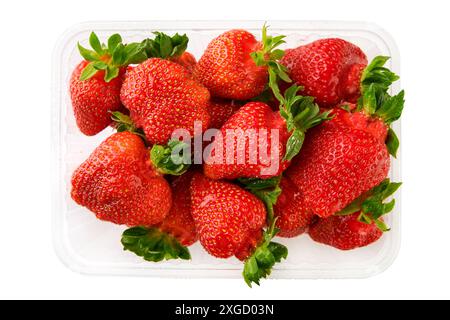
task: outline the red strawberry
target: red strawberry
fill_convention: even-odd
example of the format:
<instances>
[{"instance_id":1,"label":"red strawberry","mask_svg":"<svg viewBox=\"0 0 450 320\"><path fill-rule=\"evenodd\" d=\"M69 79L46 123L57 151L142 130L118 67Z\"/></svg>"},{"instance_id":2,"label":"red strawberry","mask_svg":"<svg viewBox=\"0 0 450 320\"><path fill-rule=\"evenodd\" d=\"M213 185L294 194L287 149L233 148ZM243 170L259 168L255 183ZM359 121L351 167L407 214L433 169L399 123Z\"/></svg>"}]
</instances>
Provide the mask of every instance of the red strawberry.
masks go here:
<instances>
[{"instance_id":1,"label":"red strawberry","mask_svg":"<svg viewBox=\"0 0 450 320\"><path fill-rule=\"evenodd\" d=\"M387 94L388 86L399 77L382 66L388 58L378 56L363 74L362 87L363 96L360 100L357 113L351 113L342 109L333 110L335 117L331 120L323 123L310 131L301 151L286 173L304 195L305 199L305 206L321 217L328 217L343 209L353 200L380 183L388 175L390 163L389 153L395 155L398 144L398 140L388 125L400 117L404 102L404 91L393 97Z\"/></svg>"},{"instance_id":2,"label":"red strawberry","mask_svg":"<svg viewBox=\"0 0 450 320\"><path fill-rule=\"evenodd\" d=\"M254 195L231 183L211 180L196 172L192 180L191 187L191 203L192 215L195 221L201 244L211 255L221 258L227 258L235 255L241 258L247 258L249 250L249 244L255 248L262 236L263 227L265 226L266 212L263 202Z\"/></svg>"},{"instance_id":3,"label":"red strawberry","mask_svg":"<svg viewBox=\"0 0 450 320\"><path fill-rule=\"evenodd\" d=\"M112 122L111 118L110 111L116 111L121 109L122 105L120 101L120 90L122 82L122 75L108 82L104 82L104 71L99 72L94 76L87 80L80 80L81 74L89 63L88 61L82 61L75 69L72 74L70 82L70 92L73 109L77 125L81 132L89 136L95 135L107 127ZM123 74L123 70L119 73Z\"/></svg>"},{"instance_id":4,"label":"red strawberry","mask_svg":"<svg viewBox=\"0 0 450 320\"><path fill-rule=\"evenodd\" d=\"M210 116L210 128L220 129L223 125L232 115L238 111L241 105L233 101L229 101L218 99L214 99L209 102L208 109Z\"/></svg>"},{"instance_id":5,"label":"red strawberry","mask_svg":"<svg viewBox=\"0 0 450 320\"><path fill-rule=\"evenodd\" d=\"M349 250L366 246L378 240L382 236L383 232L378 228L374 222L369 224L361 222L358 219L360 213L358 212L351 215L343 216L334 216L324 219L319 219L317 223L313 224L309 229L309 235L314 241L329 245L342 250Z\"/></svg>"},{"instance_id":6,"label":"red strawberry","mask_svg":"<svg viewBox=\"0 0 450 320\"><path fill-rule=\"evenodd\" d=\"M201 244L213 256L223 258L234 256L245 262L243 276L249 287L253 283L259 284L260 279L268 276L276 262L279 262L287 257L287 247L271 241L276 233L274 220L269 221L269 227L264 232L263 228L266 223L266 210L263 202L257 197L263 198L269 210L276 199L275 193L260 190L262 181L250 181L251 188L260 191L258 197L240 187L229 182L211 180L199 173L195 173L191 183L191 198L192 214L195 221Z\"/></svg>"},{"instance_id":7,"label":"red strawberry","mask_svg":"<svg viewBox=\"0 0 450 320\"><path fill-rule=\"evenodd\" d=\"M120 91L122 80L126 67L130 63L136 63L146 59L146 55L139 47L137 43L123 45L120 35L116 34L112 35L108 40L108 47L101 44L95 33L91 33L89 41L94 50L88 50L79 45L78 46L80 53L85 60L78 64L72 74L70 82L70 92L75 118L78 126L81 132L89 136L97 134L108 126L111 122L111 117L110 112L119 110L123 108L120 99Z\"/></svg>"},{"instance_id":8,"label":"red strawberry","mask_svg":"<svg viewBox=\"0 0 450 320\"><path fill-rule=\"evenodd\" d=\"M198 238L194 221L191 214L191 199L190 184L195 171L190 171L174 179L171 184L173 199L173 204L171 209L164 221L158 226L161 230L173 236L184 246L189 246L196 242Z\"/></svg>"},{"instance_id":9,"label":"red strawberry","mask_svg":"<svg viewBox=\"0 0 450 320\"><path fill-rule=\"evenodd\" d=\"M400 187L401 183L391 183L389 179L385 180L368 192L355 199L349 206L335 215L324 219L320 219L309 228L309 235L315 241L335 247L342 250L348 250L369 245L377 240L381 237L382 233L389 230L383 221L383 216L392 211L395 204L395 198L387 203L383 202L388 198Z\"/></svg>"},{"instance_id":10,"label":"red strawberry","mask_svg":"<svg viewBox=\"0 0 450 320\"><path fill-rule=\"evenodd\" d=\"M220 129L222 139L215 139L211 147L211 152L204 166L204 171L206 176L213 179L232 179L244 177L253 177L266 178L280 175L287 167L294 156L300 149L307 129L316 125L327 118L327 113L319 114L319 107L315 105L310 97L297 96L298 87L294 86L286 91L286 97L280 97L284 103L280 111L274 111L267 104L260 102L250 102L239 109ZM272 137L273 133L278 135Z\"/></svg>"},{"instance_id":11,"label":"red strawberry","mask_svg":"<svg viewBox=\"0 0 450 320\"><path fill-rule=\"evenodd\" d=\"M280 230L277 234L277 236L290 238L295 237L305 232L316 216L310 211L305 208L303 195L291 181L286 177L282 177L280 183L281 192L274 207L274 214L277 218L276 227Z\"/></svg>"},{"instance_id":12,"label":"red strawberry","mask_svg":"<svg viewBox=\"0 0 450 320\"><path fill-rule=\"evenodd\" d=\"M281 77L287 80L288 78L284 71L283 67L278 67L276 61L283 55L283 51L275 48L283 42L284 36L272 37L267 37L266 32L266 27L264 27L262 42L257 41L253 35L247 31L243 30L231 30L224 33L210 42L203 55L198 62L194 71L194 76L204 85L208 88L213 96L228 99L247 100L255 97L262 93L268 81L268 69L269 67Z\"/></svg>"},{"instance_id":13,"label":"red strawberry","mask_svg":"<svg viewBox=\"0 0 450 320\"><path fill-rule=\"evenodd\" d=\"M344 40L332 38L330 39L321 39L294 49L288 49L280 62L288 68L290 77L300 86L304 86L306 95L310 95L315 97L318 104L324 107L334 106L342 101L356 102L360 94L359 87L362 71L367 65L367 58L360 48Z\"/></svg>"},{"instance_id":14,"label":"red strawberry","mask_svg":"<svg viewBox=\"0 0 450 320\"><path fill-rule=\"evenodd\" d=\"M121 91L121 99L123 103L130 111L130 116L138 127L142 127L149 142L153 144L166 144L171 137L174 130L182 128L188 130L190 134L194 136L194 121L201 121L203 131L207 129L209 125L208 105L210 96L208 90L192 78L187 69L176 63L158 58L151 58L131 70L126 76Z\"/></svg>"},{"instance_id":15,"label":"red strawberry","mask_svg":"<svg viewBox=\"0 0 450 320\"><path fill-rule=\"evenodd\" d=\"M74 173L72 177L72 189L71 193L73 200L95 213L97 218L119 224L125 224L130 226L143 225L153 225L161 222L169 212L172 203L170 187L164 178L151 168L149 161L149 153L141 139L136 135L129 132L119 132L106 139Z\"/></svg>"},{"instance_id":16,"label":"red strawberry","mask_svg":"<svg viewBox=\"0 0 450 320\"><path fill-rule=\"evenodd\" d=\"M353 127L336 127L333 123L334 119L315 128L311 129L299 155L292 163L286 174L304 194L306 207L321 217L327 217L344 208L357 197L381 182L388 175L390 163L389 154L384 143L380 141L367 132Z\"/></svg>"},{"instance_id":17,"label":"red strawberry","mask_svg":"<svg viewBox=\"0 0 450 320\"><path fill-rule=\"evenodd\" d=\"M275 112L266 104L259 102L250 102L242 107L222 126L221 131L223 138L215 141L212 147L211 155L206 161L204 168L205 175L210 178L215 179L234 179L242 177L258 177L265 178L279 175L288 165L288 161L281 161L286 151L285 147L289 136L286 127L286 121L280 116L279 112ZM227 130L241 130L251 132L248 130L262 130L260 129L268 130L266 134L257 135L257 131L255 131L254 139L247 137L241 139L236 135L231 146L227 142L230 135L234 133ZM276 141L278 150L275 150L276 156L272 156L270 129L279 129L279 140ZM234 147L235 152L232 163L226 159L227 149ZM278 159L280 163L275 165L274 170L264 174L262 170L271 168L271 159ZM245 160L238 164L238 151L242 151ZM257 150L262 140L265 142L267 147L262 150ZM245 148L239 147L238 144L240 140L244 140L245 144ZM217 158L223 155L223 161ZM222 154L219 153L222 149Z\"/></svg>"}]
</instances>

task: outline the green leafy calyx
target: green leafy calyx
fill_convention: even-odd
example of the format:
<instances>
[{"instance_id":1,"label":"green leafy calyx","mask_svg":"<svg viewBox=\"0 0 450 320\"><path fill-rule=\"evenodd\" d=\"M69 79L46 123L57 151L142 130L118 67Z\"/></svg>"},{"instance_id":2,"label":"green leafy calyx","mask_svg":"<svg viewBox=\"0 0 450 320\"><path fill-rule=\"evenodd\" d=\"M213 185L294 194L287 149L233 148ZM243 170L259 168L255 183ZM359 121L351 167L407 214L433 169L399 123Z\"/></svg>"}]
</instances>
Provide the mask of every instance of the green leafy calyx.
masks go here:
<instances>
[{"instance_id":1,"label":"green leafy calyx","mask_svg":"<svg viewBox=\"0 0 450 320\"><path fill-rule=\"evenodd\" d=\"M385 200L396 192L401 185L401 183L396 183L390 182L390 178L385 180L368 192L354 200L351 204L336 214L341 216L353 214L357 212L360 212L358 219L361 222L369 224L374 223L376 224L378 228L384 232L389 230L389 229L382 220L381 217L392 211L395 205L395 198L385 204Z\"/></svg>"},{"instance_id":2,"label":"green leafy calyx","mask_svg":"<svg viewBox=\"0 0 450 320\"><path fill-rule=\"evenodd\" d=\"M251 57L257 66L267 66L269 75L269 83L277 84L278 80L280 79L288 83L292 82L287 72L287 68L278 62L284 55L284 50L277 48L281 45L285 43L284 39L285 37L284 35L276 36L267 36L267 27L265 24L262 29L262 49L258 51L251 53Z\"/></svg>"},{"instance_id":3,"label":"green leafy calyx","mask_svg":"<svg viewBox=\"0 0 450 320\"><path fill-rule=\"evenodd\" d=\"M283 35L273 37L267 35L267 28L264 24L262 31L262 39L263 49L250 55L258 66L268 66L269 79L268 85L276 99L280 102L280 114L286 121L287 128L291 135L287 142L285 155L283 160L290 161L300 150L304 141L306 130L320 123L325 120L329 119L329 112L320 113L319 106L314 103L314 98L305 96L298 95L298 91L303 88L294 85L287 89L284 96L279 87L279 81L281 80L288 83L292 82L287 73L287 68L278 62L284 55L284 51L278 48L281 44L285 43Z\"/></svg>"},{"instance_id":4,"label":"green leafy calyx","mask_svg":"<svg viewBox=\"0 0 450 320\"><path fill-rule=\"evenodd\" d=\"M393 157L397 157L397 153L399 146L400 143L398 138L395 132L392 128L389 128L387 137L386 142L386 144L388 151Z\"/></svg>"},{"instance_id":5,"label":"green leafy calyx","mask_svg":"<svg viewBox=\"0 0 450 320\"><path fill-rule=\"evenodd\" d=\"M366 68L363 72L361 78L361 97L358 102L358 109L363 110L370 115L375 115L382 119L388 124L400 118L404 104L404 92L402 91L395 96L391 96L388 92L392 84L400 78L400 77L384 66L389 59L389 57L381 56L377 56L373 60Z\"/></svg>"},{"instance_id":6,"label":"green leafy calyx","mask_svg":"<svg viewBox=\"0 0 450 320\"><path fill-rule=\"evenodd\" d=\"M390 57L381 56L377 56L366 68L363 72L361 78L361 96L358 102L358 110L362 110L368 114L375 116L381 119L388 125L400 118L403 110L405 101L404 96L405 94L403 90L395 96L391 96L388 92L392 84L400 77L384 66ZM390 134L387 143L389 152L395 157L399 146L399 142L394 132L390 129Z\"/></svg>"},{"instance_id":7,"label":"green leafy calyx","mask_svg":"<svg viewBox=\"0 0 450 320\"><path fill-rule=\"evenodd\" d=\"M109 82L120 74L120 68L132 64L139 63L147 59L147 57L143 46L139 43L123 44L121 36L118 34L114 34L107 39L107 44L102 44L96 34L92 32L89 38L89 43L92 49L88 49L82 46L78 42L78 48L81 55L89 63L83 70L80 76L80 80L84 81L94 76L98 71L102 70L105 72L104 77L105 82Z\"/></svg>"},{"instance_id":8,"label":"green leafy calyx","mask_svg":"<svg viewBox=\"0 0 450 320\"><path fill-rule=\"evenodd\" d=\"M276 217L274 217L274 206L277 202L278 198L282 191L280 187L281 176L277 176L269 179L249 178L242 178L238 180L246 189L255 195L264 202L267 210L267 224L270 226L264 232L261 242L256 248L251 256L247 258L244 265L243 276L246 283L251 287L253 282L259 285L260 280L269 276L274 265L287 257L288 253L288 249L283 245L271 241L279 231L276 227Z\"/></svg>"},{"instance_id":9,"label":"green leafy calyx","mask_svg":"<svg viewBox=\"0 0 450 320\"><path fill-rule=\"evenodd\" d=\"M116 128L117 132L121 132L128 131L135 134L139 136L146 142L146 138L144 133L141 128L137 128L132 120L129 116L122 113L118 111L113 111L115 112L111 112L111 119L112 119L114 123L114 127Z\"/></svg>"},{"instance_id":10,"label":"green leafy calyx","mask_svg":"<svg viewBox=\"0 0 450 320\"><path fill-rule=\"evenodd\" d=\"M298 92L302 88L296 85L293 85L285 91L285 95L278 98L280 102L280 114L286 121L287 129L291 134L287 142L285 155L283 160L290 161L298 154L303 144L305 138L305 134L307 130L317 125L326 120L331 119L330 115L330 111L320 112L319 106L315 103L313 97L299 95Z\"/></svg>"},{"instance_id":11,"label":"green leafy calyx","mask_svg":"<svg viewBox=\"0 0 450 320\"><path fill-rule=\"evenodd\" d=\"M181 175L185 173L190 166L191 162L191 156L189 151L188 153L189 145L181 141L171 139L166 146L160 145L153 145L153 146L150 152L150 156L152 163L159 172L163 174L177 175Z\"/></svg>"},{"instance_id":12,"label":"green leafy calyx","mask_svg":"<svg viewBox=\"0 0 450 320\"><path fill-rule=\"evenodd\" d=\"M271 178L267 179L251 178L240 178L239 181L249 191L263 201L266 207L267 211L267 219L269 223L273 221L274 217L274 211L273 206L277 203L278 198L282 191L279 185L280 184L281 176Z\"/></svg>"},{"instance_id":13,"label":"green leafy calyx","mask_svg":"<svg viewBox=\"0 0 450 320\"><path fill-rule=\"evenodd\" d=\"M156 38L152 39L145 39L142 43L142 47L145 48L145 51L148 58L153 57L166 59L169 58L175 58L181 56L185 51L187 47L189 39L186 34L180 35L177 33L171 37L171 36L161 32L154 32Z\"/></svg>"},{"instance_id":14,"label":"green leafy calyx","mask_svg":"<svg viewBox=\"0 0 450 320\"><path fill-rule=\"evenodd\" d=\"M131 251L137 255L144 258L146 261L157 262L165 260L177 259L190 260L191 256L189 250L183 246L173 237L163 232L156 228L148 228L140 226L136 227L130 228L123 232L121 242L125 250Z\"/></svg>"},{"instance_id":15,"label":"green leafy calyx","mask_svg":"<svg viewBox=\"0 0 450 320\"><path fill-rule=\"evenodd\" d=\"M274 218L269 228L265 231L261 242L250 257L245 261L243 275L245 281L249 287L252 287L252 283L260 284L260 280L270 275L275 264L281 262L282 259L286 259L288 254L288 250L286 246L271 241L279 230L275 228L276 220Z\"/></svg>"}]
</instances>

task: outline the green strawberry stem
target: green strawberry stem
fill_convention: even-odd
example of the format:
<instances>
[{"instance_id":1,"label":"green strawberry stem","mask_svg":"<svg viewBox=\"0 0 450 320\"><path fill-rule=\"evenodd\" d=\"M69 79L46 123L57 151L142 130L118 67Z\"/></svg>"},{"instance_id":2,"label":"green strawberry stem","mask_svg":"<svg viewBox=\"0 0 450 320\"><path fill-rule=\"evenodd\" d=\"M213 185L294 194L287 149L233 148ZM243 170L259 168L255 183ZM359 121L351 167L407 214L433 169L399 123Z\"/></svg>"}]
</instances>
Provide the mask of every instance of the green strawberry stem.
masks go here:
<instances>
[{"instance_id":1,"label":"green strawberry stem","mask_svg":"<svg viewBox=\"0 0 450 320\"><path fill-rule=\"evenodd\" d=\"M381 119L389 126L401 117L405 102L403 90L395 96L391 96L388 92L392 84L400 78L394 73L384 66L390 58L385 56L376 56L373 60L366 68L363 72L361 78L361 96L358 101L358 106L357 110L361 110L370 115L375 116ZM388 138L386 142L388 150L395 158L399 146L399 142L397 137L390 127Z\"/></svg>"},{"instance_id":2,"label":"green strawberry stem","mask_svg":"<svg viewBox=\"0 0 450 320\"><path fill-rule=\"evenodd\" d=\"M131 64L139 63L145 61L147 58L144 47L139 43L122 44L122 37L118 34L114 34L107 39L107 44L102 44L96 34L92 32L89 38L89 43L92 49L92 50L85 48L78 43L78 48L81 55L89 64L85 67L80 76L80 80L84 81L94 76L98 71L103 70L105 73L104 78L105 82L109 82L118 76L121 68Z\"/></svg>"},{"instance_id":3,"label":"green strawberry stem","mask_svg":"<svg viewBox=\"0 0 450 320\"><path fill-rule=\"evenodd\" d=\"M152 163L160 173L165 174L176 175L178 176L183 174L189 169L191 162L191 156L189 152L186 152L189 147L188 144L178 140L170 140L167 145L153 145L150 152L150 156Z\"/></svg>"},{"instance_id":4,"label":"green strawberry stem","mask_svg":"<svg viewBox=\"0 0 450 320\"><path fill-rule=\"evenodd\" d=\"M187 152L189 148L188 144L177 140L170 140L166 145L153 145L150 151L150 157L153 167L162 174L181 175L189 169L191 162L191 157L190 152ZM117 111L111 113L115 128L119 132L128 131L139 136L148 147L149 143L142 129L137 127L129 116Z\"/></svg>"},{"instance_id":5,"label":"green strawberry stem","mask_svg":"<svg viewBox=\"0 0 450 320\"><path fill-rule=\"evenodd\" d=\"M280 80L290 83L292 81L287 73L287 68L278 62L284 55L284 51L276 48L284 43L284 35L273 37L267 35L267 28L264 24L262 31L262 41L263 47L260 51L250 54L257 66L268 66L269 80L268 85L276 99L280 102L280 114L286 121L287 129L291 134L287 142L285 154L283 160L288 161L292 160L299 152L303 144L306 131L310 128L317 125L322 122L329 119L329 112L325 112L321 113L318 105L314 103L314 97L301 96L297 94L301 87L294 85L287 89L284 96L281 92L278 84Z\"/></svg>"},{"instance_id":6,"label":"green strawberry stem","mask_svg":"<svg viewBox=\"0 0 450 320\"><path fill-rule=\"evenodd\" d=\"M290 161L299 153L303 144L307 130L327 120L331 119L330 114L331 111L320 112L319 106L314 102L314 97L298 95L298 91L303 89L297 85L293 85L286 90L284 96L280 95L278 98L280 102L280 114L286 121L287 130L291 133L286 145L286 152L283 160ZM270 86L274 92L278 90L278 84L276 83Z\"/></svg>"},{"instance_id":7,"label":"green strawberry stem","mask_svg":"<svg viewBox=\"0 0 450 320\"><path fill-rule=\"evenodd\" d=\"M152 32L157 36L153 39L146 39L140 44L143 46L146 53L147 57L154 57L166 59L169 58L173 58L181 56L185 51L187 47L189 39L186 34L180 35L177 33L172 37L165 34L161 32Z\"/></svg>"},{"instance_id":8,"label":"green strawberry stem","mask_svg":"<svg viewBox=\"0 0 450 320\"><path fill-rule=\"evenodd\" d=\"M245 261L243 273L243 277L248 286L252 288L252 283L260 284L260 280L269 276L275 264L281 262L282 259L286 259L288 254L288 250L286 246L271 241L279 230L275 228L276 222L276 217L272 222L269 227L264 233L262 241L251 256Z\"/></svg>"},{"instance_id":9,"label":"green strawberry stem","mask_svg":"<svg viewBox=\"0 0 450 320\"><path fill-rule=\"evenodd\" d=\"M146 261L157 262L165 260L177 259L190 260L191 256L187 247L181 245L175 238L167 234L156 228L148 228L141 226L126 229L122 235L121 242L125 250L130 251L141 257Z\"/></svg>"},{"instance_id":10,"label":"green strawberry stem","mask_svg":"<svg viewBox=\"0 0 450 320\"><path fill-rule=\"evenodd\" d=\"M385 142L389 153L390 154L395 158L397 157L397 154L400 142L395 132L392 128L389 127L387 138Z\"/></svg>"},{"instance_id":11,"label":"green strawberry stem","mask_svg":"<svg viewBox=\"0 0 450 320\"><path fill-rule=\"evenodd\" d=\"M121 132L128 131L137 135L142 138L144 142L148 145L144 132L139 128L137 128L129 116L122 113L118 111L113 111L115 112L111 112L111 119L113 120L114 126L117 131L117 132Z\"/></svg>"},{"instance_id":12,"label":"green strawberry stem","mask_svg":"<svg viewBox=\"0 0 450 320\"><path fill-rule=\"evenodd\" d=\"M335 214L341 216L353 214L360 211L359 221L368 224L375 223L379 229L385 232L390 230L380 218L393 210L395 203L395 198L386 203L384 201L398 190L402 183L394 183L390 182L390 179L385 179L377 186L368 192L355 199L352 203L342 210Z\"/></svg>"},{"instance_id":13,"label":"green strawberry stem","mask_svg":"<svg viewBox=\"0 0 450 320\"><path fill-rule=\"evenodd\" d=\"M264 232L262 240L253 253L245 262L244 266L243 275L244 279L248 286L252 287L252 283L259 285L260 280L269 276L274 265L287 257L288 253L288 249L283 245L271 241L279 231L275 226L277 218L274 215L274 211L273 207L276 203L282 191L279 185L281 180L281 176L277 176L269 179L249 178L241 178L237 180L249 191L255 195L264 202L267 210L267 223L269 227Z\"/></svg>"},{"instance_id":14,"label":"green strawberry stem","mask_svg":"<svg viewBox=\"0 0 450 320\"><path fill-rule=\"evenodd\" d=\"M249 191L263 201L266 207L267 211L267 219L269 226L274 219L274 213L273 206L277 203L278 198L282 191L279 185L282 176L278 176L267 179L251 178L241 178L237 180Z\"/></svg>"},{"instance_id":15,"label":"green strawberry stem","mask_svg":"<svg viewBox=\"0 0 450 320\"><path fill-rule=\"evenodd\" d=\"M267 66L268 70L269 78L269 84L272 83L276 84L279 79L289 83L293 81L290 78L287 73L287 68L278 62L284 55L284 50L276 48L285 43L284 39L285 37L284 35L276 36L275 37L267 35L267 27L265 23L262 30L262 48L260 51L252 52L251 56L253 60L257 66ZM279 89L276 93L274 90L274 94L277 98L280 96Z\"/></svg>"}]
</instances>

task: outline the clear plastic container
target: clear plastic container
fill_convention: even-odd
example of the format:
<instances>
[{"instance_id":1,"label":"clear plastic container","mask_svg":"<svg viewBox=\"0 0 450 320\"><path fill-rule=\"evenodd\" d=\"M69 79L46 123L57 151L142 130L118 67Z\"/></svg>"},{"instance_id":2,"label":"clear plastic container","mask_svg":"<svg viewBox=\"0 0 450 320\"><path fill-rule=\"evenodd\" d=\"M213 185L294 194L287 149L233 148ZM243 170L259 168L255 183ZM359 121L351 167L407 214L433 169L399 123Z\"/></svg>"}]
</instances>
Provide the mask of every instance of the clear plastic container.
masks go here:
<instances>
[{"instance_id":1,"label":"clear plastic container","mask_svg":"<svg viewBox=\"0 0 450 320\"><path fill-rule=\"evenodd\" d=\"M191 247L192 261L174 261L155 263L147 262L129 252L123 251L120 240L124 227L97 220L93 214L73 201L70 196L70 177L75 168L84 161L99 143L114 132L109 127L95 137L87 137L80 133L76 126L72 111L68 89L69 78L74 67L81 59L76 47L77 41L86 46L90 31L95 31L102 40L112 33L119 32L123 37L125 42L138 41L150 36L152 31L159 30L169 34L177 32L187 34L190 40L188 50L199 58L211 39L231 28L245 28L259 37L264 21L145 21L139 22L99 22L85 23L72 27L60 39L55 49L53 59L53 77L52 140L54 153L53 198L53 236L55 249L62 262L72 270L86 274L129 275L181 278L209 277L220 278L240 278L243 264L235 258L225 260L215 259L203 251L199 243ZM291 239L276 238L276 241L288 245L289 253L288 259L276 265L270 278L362 278L372 276L386 270L396 258L400 244L400 214L401 210L400 191L395 196L397 201L395 209L386 219L392 230L384 234L378 242L367 247L346 252L313 242L307 235ZM337 37L351 41L362 48L370 60L378 54L391 56L388 66L399 75L399 56L395 43L387 33L375 25L366 23L346 22L268 21L270 33L287 35L285 48L298 46L320 38ZM392 162L390 176L393 181L401 181L401 149L398 158ZM400 120L393 125L395 130L400 136ZM399 81L393 85L392 92L399 92Z\"/></svg>"}]
</instances>

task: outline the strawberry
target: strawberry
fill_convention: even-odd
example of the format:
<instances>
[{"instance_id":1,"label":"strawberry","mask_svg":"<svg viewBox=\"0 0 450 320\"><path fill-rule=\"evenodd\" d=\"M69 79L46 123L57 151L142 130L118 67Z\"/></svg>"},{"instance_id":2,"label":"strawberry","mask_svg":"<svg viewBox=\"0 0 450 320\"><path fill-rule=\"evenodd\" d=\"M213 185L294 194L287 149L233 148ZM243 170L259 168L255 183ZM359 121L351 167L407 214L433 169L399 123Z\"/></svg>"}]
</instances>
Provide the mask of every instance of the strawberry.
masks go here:
<instances>
[{"instance_id":1,"label":"strawberry","mask_svg":"<svg viewBox=\"0 0 450 320\"><path fill-rule=\"evenodd\" d=\"M138 127L142 127L146 137L151 144L159 144L163 145L167 143L175 129L186 129L193 137L194 133L194 121L201 121L203 132L209 127L208 105L210 96L208 90L195 80L192 77L188 70L175 62L159 58L151 58L131 70L125 77L121 91L121 99L123 103L130 111L131 118Z\"/></svg>"},{"instance_id":2,"label":"strawberry","mask_svg":"<svg viewBox=\"0 0 450 320\"><path fill-rule=\"evenodd\" d=\"M309 210L305 208L303 195L288 177L281 177L280 186L281 191L274 207L274 216L277 217L276 226L279 230L277 236L290 238L295 237L305 232L310 224L314 221L315 215Z\"/></svg>"},{"instance_id":3,"label":"strawberry","mask_svg":"<svg viewBox=\"0 0 450 320\"><path fill-rule=\"evenodd\" d=\"M382 202L390 196L400 187L401 183L390 183L388 178L379 185L366 194L356 200L344 210L333 216L324 219L320 219L309 228L309 235L314 241L329 245L342 250L349 250L366 246L378 240L384 232L389 230L384 223L382 216L390 212L393 208L395 204L395 198L386 204Z\"/></svg>"},{"instance_id":4,"label":"strawberry","mask_svg":"<svg viewBox=\"0 0 450 320\"><path fill-rule=\"evenodd\" d=\"M250 102L243 106L225 122L220 131L222 139L215 139L210 148L211 152L205 161L204 170L206 176L213 179L233 179L245 177L253 177L266 178L280 175L287 167L292 159L300 150L306 130L327 119L328 113L319 113L319 109L310 97L297 96L298 87L293 86L286 91L285 98L278 94L282 105L280 111L274 111L267 104L260 102Z\"/></svg>"},{"instance_id":5,"label":"strawberry","mask_svg":"<svg viewBox=\"0 0 450 320\"><path fill-rule=\"evenodd\" d=\"M343 250L349 250L366 246L376 241L381 237L383 233L374 223L368 224L358 221L359 212L345 216L333 216L323 219L319 219L319 221L311 226L309 230L309 235L314 241L325 244Z\"/></svg>"},{"instance_id":6,"label":"strawberry","mask_svg":"<svg viewBox=\"0 0 450 320\"><path fill-rule=\"evenodd\" d=\"M171 183L173 199L173 204L171 210L162 223L158 226L160 230L173 236L184 246L189 246L196 242L198 238L194 221L191 214L191 199L190 184L195 171L190 171L180 176L175 178Z\"/></svg>"},{"instance_id":7,"label":"strawberry","mask_svg":"<svg viewBox=\"0 0 450 320\"><path fill-rule=\"evenodd\" d=\"M205 160L204 171L205 175L212 179L221 179L225 178L230 180L242 177L258 177L265 178L279 175L288 165L288 161L280 161L281 163L275 165L274 170L269 171L272 164L270 159L281 159L284 155L286 150L285 147L288 137L285 120L277 112L273 112L269 106L263 103L257 102L250 102L245 105L227 121L222 127L220 131L223 138L215 140L211 147L211 155ZM270 129L278 129L280 133L279 136L279 144L276 139L278 150L271 150L272 137L270 135ZM241 138L236 134L240 130L245 133L255 129L254 137L249 136ZM227 151L232 147L234 152L232 161L227 160ZM257 147L261 144L261 140L267 143L266 148L261 150ZM257 135L258 130L268 130L266 135ZM242 155L243 161L238 162L238 151L242 151ZM231 146L229 136L235 133ZM244 148L239 146L240 141L246 144ZM272 151L277 154L274 157ZM219 158L222 154L224 158ZM263 170L268 171L265 174Z\"/></svg>"},{"instance_id":8,"label":"strawberry","mask_svg":"<svg viewBox=\"0 0 450 320\"><path fill-rule=\"evenodd\" d=\"M404 103L404 91L393 97L387 93L388 88L398 77L383 66L388 59L385 57L377 57L364 71L361 84L362 97L359 101L357 109L352 112L341 108L333 110L334 118L310 130L307 138L300 153L287 171L286 174L304 195L306 207L322 218L326 218L343 209L353 200L380 183L388 175L390 164L389 152L395 156L398 146L398 139L389 125L400 117Z\"/></svg>"},{"instance_id":9,"label":"strawberry","mask_svg":"<svg viewBox=\"0 0 450 320\"><path fill-rule=\"evenodd\" d=\"M211 180L196 172L192 180L191 187L191 205L192 215L195 221L201 244L211 255L221 258L227 258L235 255L239 255L241 249L246 247L247 242L258 242L262 235L262 230L265 224L266 212L263 202L250 193L231 183Z\"/></svg>"},{"instance_id":10,"label":"strawberry","mask_svg":"<svg viewBox=\"0 0 450 320\"><path fill-rule=\"evenodd\" d=\"M190 202L190 183L194 172L190 171L176 178L171 182L173 203L169 212L162 222L149 227L141 226L131 228L124 231L121 242L125 250L130 251L148 261L157 262L164 260L178 259L191 260L191 255L187 247L195 243L198 239L194 221L191 215Z\"/></svg>"},{"instance_id":11,"label":"strawberry","mask_svg":"<svg viewBox=\"0 0 450 320\"><path fill-rule=\"evenodd\" d=\"M108 46L102 45L95 33L91 33L89 41L94 50L88 50L78 44L79 52L85 60L79 63L71 75L70 84L70 94L74 113L77 125L82 133L89 136L95 135L104 129L111 123L110 112L120 110L122 106L120 99L120 90L124 73L128 64L133 63L137 63L146 59L146 55L137 43L123 45L120 35L116 34L112 35L108 40Z\"/></svg>"},{"instance_id":12,"label":"strawberry","mask_svg":"<svg viewBox=\"0 0 450 320\"><path fill-rule=\"evenodd\" d=\"M287 67L291 79L300 86L304 86L306 95L310 95L315 97L318 104L324 107L332 107L342 101L356 102L360 93L359 87L362 70L367 66L367 58L360 48L351 43L341 39L331 38L318 40L306 45L291 49L286 50L285 54L281 61L282 64Z\"/></svg>"},{"instance_id":13,"label":"strawberry","mask_svg":"<svg viewBox=\"0 0 450 320\"><path fill-rule=\"evenodd\" d=\"M234 255L239 259L245 261L243 276L249 286L254 282L258 284L260 279L268 276L274 264L287 256L287 248L271 241L276 233L273 222L265 232L263 229L266 223L266 211L264 203L258 197L238 186L229 182L211 180L199 173L195 173L191 183L191 201L192 215L196 223L197 229L201 243L208 253L219 258L228 258Z\"/></svg>"},{"instance_id":14,"label":"strawberry","mask_svg":"<svg viewBox=\"0 0 450 320\"><path fill-rule=\"evenodd\" d=\"M235 113L238 111L241 105L234 101L228 101L220 99L212 99L208 106L208 111L210 115L210 128L220 129L225 122Z\"/></svg>"},{"instance_id":15,"label":"strawberry","mask_svg":"<svg viewBox=\"0 0 450 320\"><path fill-rule=\"evenodd\" d=\"M247 100L255 97L262 93L268 82L269 70L274 77L276 75L288 81L290 81L283 67L275 62L283 56L283 51L275 48L282 44L284 36L271 37L267 36L267 29L264 25L262 41L257 41L253 35L247 31L239 29L227 31L211 41L196 66L194 71L194 75L211 93L215 97L228 99Z\"/></svg>"},{"instance_id":16,"label":"strawberry","mask_svg":"<svg viewBox=\"0 0 450 320\"><path fill-rule=\"evenodd\" d=\"M97 218L119 224L125 224L130 226L145 225L152 225L162 222L170 210L172 202L171 190L166 180L149 165L149 154L142 140L136 135L129 132L121 132L112 135L99 145L86 161L77 168L72 177L72 188L71 195L74 201L95 213Z\"/></svg>"},{"instance_id":17,"label":"strawberry","mask_svg":"<svg viewBox=\"0 0 450 320\"><path fill-rule=\"evenodd\" d=\"M349 127L336 127L332 124L325 123L310 131L299 155L292 163L290 168L286 172L286 176L290 178L304 195L305 199L305 206L321 217L327 217L342 209L357 197L382 181L388 175L390 163L389 154L384 144L365 131Z\"/></svg>"}]
</instances>

